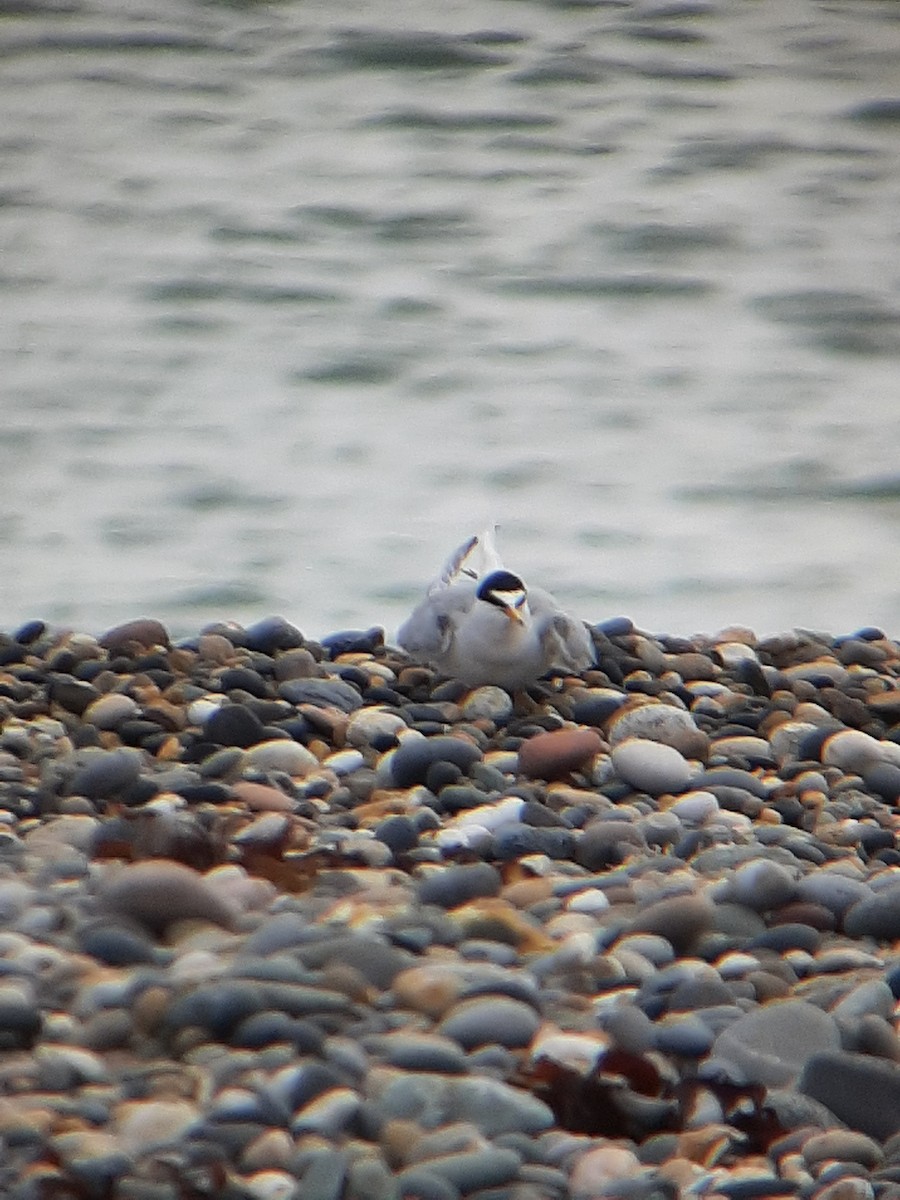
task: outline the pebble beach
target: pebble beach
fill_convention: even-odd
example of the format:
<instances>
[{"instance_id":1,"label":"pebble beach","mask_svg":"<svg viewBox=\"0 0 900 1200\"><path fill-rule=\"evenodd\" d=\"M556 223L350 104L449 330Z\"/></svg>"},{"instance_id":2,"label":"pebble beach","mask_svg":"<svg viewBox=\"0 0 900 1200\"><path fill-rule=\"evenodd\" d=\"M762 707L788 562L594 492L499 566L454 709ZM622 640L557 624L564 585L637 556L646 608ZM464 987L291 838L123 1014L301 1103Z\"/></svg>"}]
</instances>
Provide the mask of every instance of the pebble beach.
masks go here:
<instances>
[{"instance_id":1,"label":"pebble beach","mask_svg":"<svg viewBox=\"0 0 900 1200\"><path fill-rule=\"evenodd\" d=\"M0 1193L16 1200L589 1200L777 1197L855 1200L900 1197L900 851L900 644L876 627L837 637L807 630L761 639L744 627L688 638L651 635L621 617L591 627L597 667L512 695L494 686L469 690L411 661L374 627L313 640L275 616L248 627L223 623L176 642L158 620L140 618L96 636L32 622L0 639Z\"/></svg>"}]
</instances>

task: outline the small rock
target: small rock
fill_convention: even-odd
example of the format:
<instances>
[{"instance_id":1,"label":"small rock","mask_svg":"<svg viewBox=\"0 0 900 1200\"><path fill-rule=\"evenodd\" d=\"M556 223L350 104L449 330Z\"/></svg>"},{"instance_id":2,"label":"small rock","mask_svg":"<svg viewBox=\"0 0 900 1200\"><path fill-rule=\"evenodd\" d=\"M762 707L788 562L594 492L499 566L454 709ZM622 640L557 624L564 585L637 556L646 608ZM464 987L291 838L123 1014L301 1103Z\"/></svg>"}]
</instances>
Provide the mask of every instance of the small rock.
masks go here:
<instances>
[{"instance_id":1,"label":"small rock","mask_svg":"<svg viewBox=\"0 0 900 1200\"><path fill-rule=\"evenodd\" d=\"M529 1045L540 1024L540 1018L532 1007L520 1001L504 997L489 997L463 1001L452 1008L438 1027L438 1033L455 1041L467 1051L486 1044L497 1044L513 1048L520 1048Z\"/></svg>"},{"instance_id":2,"label":"small rock","mask_svg":"<svg viewBox=\"0 0 900 1200\"><path fill-rule=\"evenodd\" d=\"M617 744L611 751L611 760L618 776L633 787L654 796L683 791L692 774L692 768L680 752L672 746L645 738L632 737Z\"/></svg>"},{"instance_id":3,"label":"small rock","mask_svg":"<svg viewBox=\"0 0 900 1200\"><path fill-rule=\"evenodd\" d=\"M101 646L112 653L123 651L127 653L136 653L159 646L168 647L170 643L168 633L160 621L148 618L139 618L114 627L102 635L98 640Z\"/></svg>"},{"instance_id":4,"label":"small rock","mask_svg":"<svg viewBox=\"0 0 900 1200\"><path fill-rule=\"evenodd\" d=\"M582 767L602 749L603 743L596 731L590 729L570 730L564 729L535 735L522 744L518 752L519 769L524 775L534 779L562 779Z\"/></svg>"},{"instance_id":5,"label":"small rock","mask_svg":"<svg viewBox=\"0 0 900 1200\"><path fill-rule=\"evenodd\" d=\"M659 742L673 747L686 757L706 759L710 739L698 727L691 714L685 710L663 703L650 703L630 707L614 715L610 725L609 736L610 744L614 747L632 737Z\"/></svg>"},{"instance_id":6,"label":"small rock","mask_svg":"<svg viewBox=\"0 0 900 1200\"><path fill-rule=\"evenodd\" d=\"M465 772L475 763L482 760L481 751L471 742L458 738L446 736L428 737L408 737L390 756L390 772L396 787L405 788L424 783L431 767L437 763L450 763Z\"/></svg>"},{"instance_id":7,"label":"small rock","mask_svg":"<svg viewBox=\"0 0 900 1200\"><path fill-rule=\"evenodd\" d=\"M713 1055L732 1061L743 1070L749 1080L771 1088L790 1084L808 1061L824 1049L839 1049L840 1039L837 1025L833 1018L811 1003L800 999L772 1003L749 1012L735 1021L719 1034L713 1048ZM802 1087L808 1095L816 1094ZM821 1095L816 1095L824 1103L828 1104Z\"/></svg>"},{"instance_id":8,"label":"small rock","mask_svg":"<svg viewBox=\"0 0 900 1200\"><path fill-rule=\"evenodd\" d=\"M837 1052L821 1052L812 1055L806 1063L797 1085L799 1091L823 1104L850 1128L883 1142L900 1131L900 1064L857 1054Z\"/></svg>"},{"instance_id":9,"label":"small rock","mask_svg":"<svg viewBox=\"0 0 900 1200\"><path fill-rule=\"evenodd\" d=\"M156 934L172 922L187 919L205 920L229 928L234 925L235 913L198 872L180 863L163 859L155 859L123 866L101 885L100 898L106 907L143 925Z\"/></svg>"}]
</instances>

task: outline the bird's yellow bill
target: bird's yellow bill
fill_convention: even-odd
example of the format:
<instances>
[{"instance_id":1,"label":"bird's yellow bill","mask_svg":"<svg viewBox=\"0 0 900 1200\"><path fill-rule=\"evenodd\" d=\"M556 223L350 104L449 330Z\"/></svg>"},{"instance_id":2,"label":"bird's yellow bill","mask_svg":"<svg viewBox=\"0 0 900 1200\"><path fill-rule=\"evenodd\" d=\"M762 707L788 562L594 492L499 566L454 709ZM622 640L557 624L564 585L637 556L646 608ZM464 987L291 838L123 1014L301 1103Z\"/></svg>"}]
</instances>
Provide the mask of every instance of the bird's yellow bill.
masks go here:
<instances>
[{"instance_id":1,"label":"bird's yellow bill","mask_svg":"<svg viewBox=\"0 0 900 1200\"><path fill-rule=\"evenodd\" d=\"M503 605L502 610L510 621L514 621L520 624L524 624L524 618L519 610L511 605Z\"/></svg>"}]
</instances>

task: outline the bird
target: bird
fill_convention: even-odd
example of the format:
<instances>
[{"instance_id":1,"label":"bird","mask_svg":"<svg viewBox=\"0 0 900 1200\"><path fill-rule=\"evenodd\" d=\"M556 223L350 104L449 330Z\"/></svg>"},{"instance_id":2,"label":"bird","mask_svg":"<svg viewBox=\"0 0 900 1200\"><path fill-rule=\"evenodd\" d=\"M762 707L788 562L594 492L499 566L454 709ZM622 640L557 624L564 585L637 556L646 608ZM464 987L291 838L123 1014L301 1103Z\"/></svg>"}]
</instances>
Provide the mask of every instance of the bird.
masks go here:
<instances>
[{"instance_id":1,"label":"bird","mask_svg":"<svg viewBox=\"0 0 900 1200\"><path fill-rule=\"evenodd\" d=\"M511 691L523 691L549 672L579 674L595 664L594 646L586 624L563 611L554 597L543 589L527 587L520 577L504 566L495 544L492 527L468 538L447 559L439 575L428 586L425 596L398 630L398 643L415 660L425 662L469 687L495 685Z\"/></svg>"}]
</instances>

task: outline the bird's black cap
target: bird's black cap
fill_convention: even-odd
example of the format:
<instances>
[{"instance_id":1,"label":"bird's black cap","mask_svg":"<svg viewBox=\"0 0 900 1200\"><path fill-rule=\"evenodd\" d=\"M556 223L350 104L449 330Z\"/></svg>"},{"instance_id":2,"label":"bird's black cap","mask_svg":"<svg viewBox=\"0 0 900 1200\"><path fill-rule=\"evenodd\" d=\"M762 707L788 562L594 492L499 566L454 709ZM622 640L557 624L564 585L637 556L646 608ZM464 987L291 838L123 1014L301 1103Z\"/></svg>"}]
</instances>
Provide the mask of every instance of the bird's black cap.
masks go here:
<instances>
[{"instance_id":1,"label":"bird's black cap","mask_svg":"<svg viewBox=\"0 0 900 1200\"><path fill-rule=\"evenodd\" d=\"M496 592L506 592L524 590L525 586L522 580L514 574L506 570L497 570L486 576L479 584L476 594L478 599L490 601L492 594Z\"/></svg>"}]
</instances>

